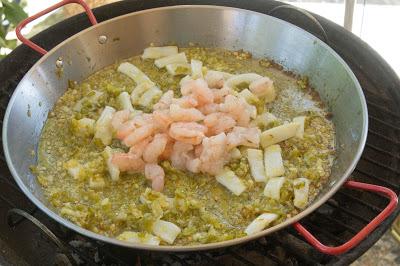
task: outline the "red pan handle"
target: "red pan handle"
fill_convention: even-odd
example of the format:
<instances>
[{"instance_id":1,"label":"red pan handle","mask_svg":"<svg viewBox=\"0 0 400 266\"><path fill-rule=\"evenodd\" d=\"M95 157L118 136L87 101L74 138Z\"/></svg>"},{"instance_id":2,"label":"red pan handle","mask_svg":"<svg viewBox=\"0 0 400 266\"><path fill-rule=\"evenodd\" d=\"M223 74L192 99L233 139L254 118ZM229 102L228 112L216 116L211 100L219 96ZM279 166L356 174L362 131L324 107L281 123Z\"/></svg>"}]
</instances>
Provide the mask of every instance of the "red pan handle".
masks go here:
<instances>
[{"instance_id":1,"label":"red pan handle","mask_svg":"<svg viewBox=\"0 0 400 266\"><path fill-rule=\"evenodd\" d=\"M377 193L389 198L390 202L382 212L378 215L367 225L352 238L347 242L341 245L336 247L332 247L324 245L317 239L304 227L298 222L293 224L294 228L314 247L321 252L326 254L333 255L338 255L344 253L353 248L357 245L365 238L382 222L394 211L398 203L398 198L395 192L388 188L376 185L364 183L353 181L347 181L344 186L348 188L352 188L356 189L369 191Z\"/></svg>"},{"instance_id":2,"label":"red pan handle","mask_svg":"<svg viewBox=\"0 0 400 266\"><path fill-rule=\"evenodd\" d=\"M47 53L47 51L41 47L34 43L28 39L27 39L22 35L21 30L29 23L42 16L63 6L71 3L75 3L80 5L84 8L86 13L89 18L89 19L92 24L93 25L97 24L97 21L92 11L88 5L82 0L62 0L62 1L32 16L27 18L17 25L16 30L16 34L18 39L23 43L39 53L43 55Z\"/></svg>"}]
</instances>

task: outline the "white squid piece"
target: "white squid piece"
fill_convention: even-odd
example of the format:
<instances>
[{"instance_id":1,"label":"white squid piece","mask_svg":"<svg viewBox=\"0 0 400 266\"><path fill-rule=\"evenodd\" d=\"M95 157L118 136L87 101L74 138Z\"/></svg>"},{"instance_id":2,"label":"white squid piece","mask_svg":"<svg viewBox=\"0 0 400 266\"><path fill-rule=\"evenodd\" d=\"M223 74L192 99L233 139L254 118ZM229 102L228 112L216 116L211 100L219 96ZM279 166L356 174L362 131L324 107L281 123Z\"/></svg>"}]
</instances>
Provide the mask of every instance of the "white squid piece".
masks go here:
<instances>
[{"instance_id":1,"label":"white squid piece","mask_svg":"<svg viewBox=\"0 0 400 266\"><path fill-rule=\"evenodd\" d=\"M151 245L159 245L160 241L161 240L157 237L151 234L147 233L139 233L131 231L126 231L115 237L119 240L125 241L133 243L137 243Z\"/></svg>"},{"instance_id":2,"label":"white squid piece","mask_svg":"<svg viewBox=\"0 0 400 266\"><path fill-rule=\"evenodd\" d=\"M157 221L153 223L152 230L153 234L157 236L169 244L173 244L174 241L181 231L181 230L178 226L173 223L167 221L161 220L157 220Z\"/></svg>"},{"instance_id":3,"label":"white squid piece","mask_svg":"<svg viewBox=\"0 0 400 266\"><path fill-rule=\"evenodd\" d=\"M110 106L106 106L102 112L99 118L96 123L95 128L95 134L94 138L96 139L100 139L103 144L103 145L107 146L107 145L111 144L112 139L112 135L113 129L112 131L111 121L116 110Z\"/></svg>"},{"instance_id":4,"label":"white squid piece","mask_svg":"<svg viewBox=\"0 0 400 266\"><path fill-rule=\"evenodd\" d=\"M245 230L245 233L248 235L252 235L262 231L263 230L272 222L278 218L278 215L273 213L265 213L260 215L249 224Z\"/></svg>"},{"instance_id":5,"label":"white squid piece","mask_svg":"<svg viewBox=\"0 0 400 266\"><path fill-rule=\"evenodd\" d=\"M161 96L162 96L162 92L158 87L154 86L141 95L139 102L140 102L140 105L144 106L149 107L156 103Z\"/></svg>"},{"instance_id":6,"label":"white squid piece","mask_svg":"<svg viewBox=\"0 0 400 266\"><path fill-rule=\"evenodd\" d=\"M267 179L273 177L282 176L285 172L284 166L283 165L283 161L281 153L281 149L279 145L271 145L264 150L264 156L265 172Z\"/></svg>"},{"instance_id":7,"label":"white squid piece","mask_svg":"<svg viewBox=\"0 0 400 266\"><path fill-rule=\"evenodd\" d=\"M184 52L176 54L160 58L154 61L155 65L159 68L162 68L166 66L167 65L177 63L188 63L187 58Z\"/></svg>"},{"instance_id":8,"label":"white squid piece","mask_svg":"<svg viewBox=\"0 0 400 266\"><path fill-rule=\"evenodd\" d=\"M193 79L203 78L203 75L202 70L203 64L202 62L198 60L192 59L191 62L191 75Z\"/></svg>"},{"instance_id":9,"label":"white squid piece","mask_svg":"<svg viewBox=\"0 0 400 266\"><path fill-rule=\"evenodd\" d=\"M141 57L143 58L141 59L158 59L164 57L170 56L178 53L178 47L176 46L165 46L161 47L151 47L145 48Z\"/></svg>"},{"instance_id":10,"label":"white squid piece","mask_svg":"<svg viewBox=\"0 0 400 266\"><path fill-rule=\"evenodd\" d=\"M234 195L238 196L247 189L246 188L246 187L240 178L236 176L234 172L226 168L223 171L216 175L216 180L221 184L231 191Z\"/></svg>"},{"instance_id":11,"label":"white squid piece","mask_svg":"<svg viewBox=\"0 0 400 266\"><path fill-rule=\"evenodd\" d=\"M263 151L258 149L247 149L247 157L250 167L251 174L255 181L258 182L263 182L267 181L267 178L265 174L265 170L263 158Z\"/></svg>"},{"instance_id":12,"label":"white squid piece","mask_svg":"<svg viewBox=\"0 0 400 266\"><path fill-rule=\"evenodd\" d=\"M269 129L261 133L261 144L264 148L269 146L275 144L293 137L297 134L297 131L300 126L298 123L292 122L293 123L289 123Z\"/></svg>"},{"instance_id":13,"label":"white squid piece","mask_svg":"<svg viewBox=\"0 0 400 266\"><path fill-rule=\"evenodd\" d=\"M191 72L191 67L189 64L185 63L174 63L166 65L166 69L169 74L173 76L182 75L189 75Z\"/></svg>"},{"instance_id":14,"label":"white squid piece","mask_svg":"<svg viewBox=\"0 0 400 266\"><path fill-rule=\"evenodd\" d=\"M306 207L308 203L309 194L309 190L310 180L306 178L298 178L293 180L294 194L294 203L295 207L302 209Z\"/></svg>"},{"instance_id":15,"label":"white squid piece","mask_svg":"<svg viewBox=\"0 0 400 266\"><path fill-rule=\"evenodd\" d=\"M265 196L276 200L280 200L280 195L281 189L285 181L285 177L272 177L274 178L270 178L267 183L264 190L264 194Z\"/></svg>"},{"instance_id":16,"label":"white squid piece","mask_svg":"<svg viewBox=\"0 0 400 266\"><path fill-rule=\"evenodd\" d=\"M108 146L105 147L103 154L104 158L106 161L107 169L109 173L111 180L115 181L119 180L120 171L118 167L112 163L112 155L114 152L112 148Z\"/></svg>"},{"instance_id":17,"label":"white squid piece","mask_svg":"<svg viewBox=\"0 0 400 266\"><path fill-rule=\"evenodd\" d=\"M295 135L295 137L302 139L303 139L304 135L304 128L306 117L307 116L301 116L293 118L293 122L300 124Z\"/></svg>"},{"instance_id":18,"label":"white squid piece","mask_svg":"<svg viewBox=\"0 0 400 266\"><path fill-rule=\"evenodd\" d=\"M255 73L244 73L246 74L241 74L235 75L227 80L226 83L227 86L233 89L234 88L239 85L244 83L249 84L254 81L262 78L263 77Z\"/></svg>"},{"instance_id":19,"label":"white squid piece","mask_svg":"<svg viewBox=\"0 0 400 266\"><path fill-rule=\"evenodd\" d=\"M130 78L134 80L137 85L138 85L144 82L149 82L153 84L154 84L147 75L134 65L130 63L126 62L123 63L122 62L118 68L118 71L126 75Z\"/></svg>"},{"instance_id":20,"label":"white squid piece","mask_svg":"<svg viewBox=\"0 0 400 266\"><path fill-rule=\"evenodd\" d=\"M123 110L127 110L133 113L134 109L131 102L130 95L126 92L125 91L121 93L120 94L117 98L118 102L120 106Z\"/></svg>"}]
</instances>

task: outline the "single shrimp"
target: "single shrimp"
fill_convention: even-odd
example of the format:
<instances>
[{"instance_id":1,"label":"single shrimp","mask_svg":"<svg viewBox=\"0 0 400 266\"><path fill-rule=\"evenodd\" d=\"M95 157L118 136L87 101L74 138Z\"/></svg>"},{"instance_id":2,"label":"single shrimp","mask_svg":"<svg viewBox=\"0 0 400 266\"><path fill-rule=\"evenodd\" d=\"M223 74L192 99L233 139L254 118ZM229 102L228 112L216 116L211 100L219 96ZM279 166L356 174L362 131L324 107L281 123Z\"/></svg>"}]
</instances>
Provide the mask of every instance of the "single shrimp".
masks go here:
<instances>
[{"instance_id":1,"label":"single shrimp","mask_svg":"<svg viewBox=\"0 0 400 266\"><path fill-rule=\"evenodd\" d=\"M134 154L135 156L139 158L142 157L143 154L147 146L152 140L153 139L151 136L144 139L130 147L129 152L130 154Z\"/></svg>"},{"instance_id":2,"label":"single shrimp","mask_svg":"<svg viewBox=\"0 0 400 266\"><path fill-rule=\"evenodd\" d=\"M247 107L247 103L243 98L239 98L235 96L231 95L227 95L224 102L219 105L220 111L228 114L234 118L239 126L243 126L245 127L249 125L250 121L250 115L251 115Z\"/></svg>"},{"instance_id":3,"label":"single shrimp","mask_svg":"<svg viewBox=\"0 0 400 266\"><path fill-rule=\"evenodd\" d=\"M171 124L169 131L169 135L174 139L182 142L194 145L200 144L202 140L205 136L205 132L207 131L207 128L203 125L193 122L176 122Z\"/></svg>"},{"instance_id":4,"label":"single shrimp","mask_svg":"<svg viewBox=\"0 0 400 266\"><path fill-rule=\"evenodd\" d=\"M204 120L204 124L207 128L208 126L208 132L207 130L208 135L217 135L223 132L227 132L231 129L236 125L236 121L230 116L224 113L218 112L211 114L207 115Z\"/></svg>"},{"instance_id":5,"label":"single shrimp","mask_svg":"<svg viewBox=\"0 0 400 266\"><path fill-rule=\"evenodd\" d=\"M224 132L217 135L207 138L207 137L203 139L202 144L203 148L200 156L201 164L201 172L210 174L214 175L218 173L223 169L224 163L224 159L226 156L227 137Z\"/></svg>"},{"instance_id":6,"label":"single shrimp","mask_svg":"<svg viewBox=\"0 0 400 266\"><path fill-rule=\"evenodd\" d=\"M163 190L164 186L164 182L165 174L163 168L156 164L146 164L144 169L145 175L146 178L152 181L152 189L156 191L160 192Z\"/></svg>"},{"instance_id":7,"label":"single shrimp","mask_svg":"<svg viewBox=\"0 0 400 266\"><path fill-rule=\"evenodd\" d=\"M123 110L115 112L112 118L111 123L113 130L117 131L118 130L119 130L122 125L128 120L130 115L130 111L128 110Z\"/></svg>"},{"instance_id":8,"label":"single shrimp","mask_svg":"<svg viewBox=\"0 0 400 266\"><path fill-rule=\"evenodd\" d=\"M170 159L171 159L172 166L182 170L186 169L186 162L189 157L190 159L189 152L193 150L193 145L189 144L178 141L174 143Z\"/></svg>"},{"instance_id":9,"label":"single shrimp","mask_svg":"<svg viewBox=\"0 0 400 266\"><path fill-rule=\"evenodd\" d=\"M209 103L197 108L197 109L205 115L208 115L213 113L218 112L219 105L215 103Z\"/></svg>"},{"instance_id":10,"label":"single shrimp","mask_svg":"<svg viewBox=\"0 0 400 266\"><path fill-rule=\"evenodd\" d=\"M163 110L157 110L153 112L153 117L154 123L157 127L159 129L162 131L166 131L167 130L169 126L173 121L169 113L169 110L167 109Z\"/></svg>"},{"instance_id":11,"label":"single shrimp","mask_svg":"<svg viewBox=\"0 0 400 266\"><path fill-rule=\"evenodd\" d=\"M150 136L154 133L155 129L155 126L152 124L146 124L136 129L130 134L125 138L124 137L123 142L126 146L130 147L146 138Z\"/></svg>"},{"instance_id":12,"label":"single shrimp","mask_svg":"<svg viewBox=\"0 0 400 266\"><path fill-rule=\"evenodd\" d=\"M211 90L208 86L204 79L198 79L192 82L192 94L194 98L198 101L199 106L215 102L214 101L214 95Z\"/></svg>"},{"instance_id":13,"label":"single shrimp","mask_svg":"<svg viewBox=\"0 0 400 266\"><path fill-rule=\"evenodd\" d=\"M265 100L268 104L268 102L272 102L276 97L276 93L274 87L273 82L270 78L266 77L262 77L262 78L256 80L250 83L249 88L252 93L259 97L265 97Z\"/></svg>"},{"instance_id":14,"label":"single shrimp","mask_svg":"<svg viewBox=\"0 0 400 266\"><path fill-rule=\"evenodd\" d=\"M160 156L159 159L161 160L165 160L170 159L175 142L172 138L167 135L168 139L166 146L163 152Z\"/></svg>"},{"instance_id":15,"label":"single shrimp","mask_svg":"<svg viewBox=\"0 0 400 266\"><path fill-rule=\"evenodd\" d=\"M210 88L214 88L219 89L223 87L224 83L224 75L222 72L214 71L207 71L206 75L205 76L205 80Z\"/></svg>"},{"instance_id":16,"label":"single shrimp","mask_svg":"<svg viewBox=\"0 0 400 266\"><path fill-rule=\"evenodd\" d=\"M175 104L171 104L170 107L169 113L171 117L174 121L190 122L194 122L199 121L204 119L204 115L198 110L194 108L181 108L179 105Z\"/></svg>"},{"instance_id":17,"label":"single shrimp","mask_svg":"<svg viewBox=\"0 0 400 266\"><path fill-rule=\"evenodd\" d=\"M216 103L220 103L224 101L225 97L226 96L233 93L233 90L230 88L226 86L225 86L220 89L211 89L212 92L214 96L214 102Z\"/></svg>"},{"instance_id":18,"label":"single shrimp","mask_svg":"<svg viewBox=\"0 0 400 266\"><path fill-rule=\"evenodd\" d=\"M127 121L121 125L117 131L116 136L118 139L122 140L128 136L130 134L136 129L135 121L131 120L129 120Z\"/></svg>"},{"instance_id":19,"label":"single shrimp","mask_svg":"<svg viewBox=\"0 0 400 266\"><path fill-rule=\"evenodd\" d=\"M193 158L191 157L186 160L185 166L187 170L193 173L199 173L201 168L201 160L198 158Z\"/></svg>"},{"instance_id":20,"label":"single shrimp","mask_svg":"<svg viewBox=\"0 0 400 266\"><path fill-rule=\"evenodd\" d=\"M111 159L111 163L116 166L117 166L120 171L126 171L139 172L144 170L144 166L145 164L143 160L139 157L133 154L127 153L114 153Z\"/></svg>"},{"instance_id":21,"label":"single shrimp","mask_svg":"<svg viewBox=\"0 0 400 266\"><path fill-rule=\"evenodd\" d=\"M229 149L236 147L241 145L251 147L257 147L259 146L261 133L260 129L256 127L249 128L241 127L234 127L232 131L231 132L227 134L227 144Z\"/></svg>"},{"instance_id":22,"label":"single shrimp","mask_svg":"<svg viewBox=\"0 0 400 266\"><path fill-rule=\"evenodd\" d=\"M197 107L199 103L198 102L197 100L190 95L186 95L188 96L184 96L181 98L177 99L173 99L172 103L176 104L183 108L186 108Z\"/></svg>"},{"instance_id":23,"label":"single shrimp","mask_svg":"<svg viewBox=\"0 0 400 266\"><path fill-rule=\"evenodd\" d=\"M165 148L168 141L168 138L166 134L156 134L153 139L146 147L143 153L143 158L145 162L149 163L153 163L157 162L158 157L163 153Z\"/></svg>"}]
</instances>

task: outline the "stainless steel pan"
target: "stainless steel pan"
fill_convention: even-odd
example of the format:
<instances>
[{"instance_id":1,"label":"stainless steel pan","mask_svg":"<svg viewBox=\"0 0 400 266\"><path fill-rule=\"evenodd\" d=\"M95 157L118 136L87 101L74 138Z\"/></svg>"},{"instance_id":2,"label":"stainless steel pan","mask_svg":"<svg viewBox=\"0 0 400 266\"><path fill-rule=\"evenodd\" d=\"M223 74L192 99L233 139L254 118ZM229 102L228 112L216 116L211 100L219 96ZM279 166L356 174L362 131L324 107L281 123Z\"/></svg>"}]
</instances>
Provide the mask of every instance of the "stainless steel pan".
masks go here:
<instances>
[{"instance_id":1,"label":"stainless steel pan","mask_svg":"<svg viewBox=\"0 0 400 266\"><path fill-rule=\"evenodd\" d=\"M135 248L164 251L182 251L212 249L237 244L257 238L292 225L312 244L321 251L330 254L338 254L346 251L358 243L395 209L397 202L396 194L386 188L350 181L345 184L350 187L382 193L391 198L390 204L382 213L348 243L338 247L327 247L318 242L298 221L312 212L332 196L345 182L354 169L362 153L366 139L368 123L367 108L362 90L356 78L344 61L326 44L314 36L295 26L271 16L236 8L209 6L178 6L158 8L132 13L109 20L93 26L69 38L48 52L27 40L20 34L21 28L32 20L49 11L71 2L79 3L84 6L93 24L97 24L94 16L82 0L65 0L60 3L23 22L18 28L17 33L22 41L44 55L26 74L17 87L9 103L3 125L3 146L8 165L15 180L25 194L45 213L63 225L92 238L118 245ZM97 234L82 228L63 218L49 205L34 175L29 171L29 166L35 164L37 158L32 156L30 150L36 150L42 128L53 105L66 89L68 80L81 80L98 70L119 60L139 54L151 43L164 44L173 41L182 47L191 42L208 47L223 47L229 49L243 49L251 52L255 57L267 57L274 60L293 72L307 76L333 114L333 120L336 127L337 145L337 155L329 181L316 199L302 212L284 222L255 235L218 243L192 246L149 246L124 242Z\"/></svg>"}]
</instances>

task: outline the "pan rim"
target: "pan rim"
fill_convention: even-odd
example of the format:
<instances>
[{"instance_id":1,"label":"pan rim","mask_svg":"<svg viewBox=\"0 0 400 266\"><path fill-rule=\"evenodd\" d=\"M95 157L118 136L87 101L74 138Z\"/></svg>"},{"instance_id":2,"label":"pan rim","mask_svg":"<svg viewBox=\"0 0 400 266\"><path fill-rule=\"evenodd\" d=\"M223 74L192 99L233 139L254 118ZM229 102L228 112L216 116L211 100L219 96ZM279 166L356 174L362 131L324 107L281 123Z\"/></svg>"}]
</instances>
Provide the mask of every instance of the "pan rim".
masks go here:
<instances>
[{"instance_id":1,"label":"pan rim","mask_svg":"<svg viewBox=\"0 0 400 266\"><path fill-rule=\"evenodd\" d=\"M131 248L153 251L167 251L182 252L208 250L222 248L247 242L267 235L271 233L282 229L300 220L314 211L334 195L352 173L360 159L366 143L368 128L368 112L365 97L361 87L355 75L345 61L329 46L310 33L299 27L283 20L258 12L245 9L226 6L208 5L175 5L148 9L129 13L109 19L79 32L63 41L52 49L45 55L39 59L23 77L14 91L7 107L3 122L3 129L2 133L3 141L3 147L6 161L12 175L19 187L30 200L43 212L57 222L78 233L84 235L93 239L120 246ZM314 200L307 208L289 219L272 227L253 235L241 237L225 241L212 243L185 246L181 245L177 246L157 246L127 242L104 236L83 228L64 218L48 207L37 198L33 194L18 175L10 156L7 136L8 122L13 104L17 97L18 91L23 80L30 75L37 65L40 65L48 57L64 45L79 36L104 25L131 16L163 10L176 9L184 9L186 8L223 10L244 12L248 14L253 14L267 16L276 21L290 27L295 28L304 32L308 38L314 39L332 54L344 68L354 82L359 98L361 102L362 112L363 127L356 153L350 165L332 187L322 196L318 200Z\"/></svg>"}]
</instances>

